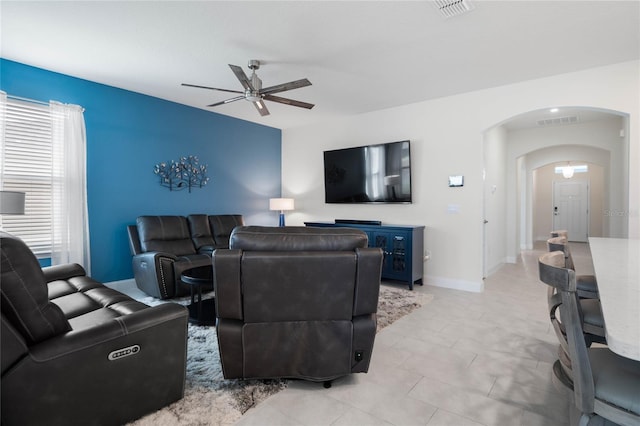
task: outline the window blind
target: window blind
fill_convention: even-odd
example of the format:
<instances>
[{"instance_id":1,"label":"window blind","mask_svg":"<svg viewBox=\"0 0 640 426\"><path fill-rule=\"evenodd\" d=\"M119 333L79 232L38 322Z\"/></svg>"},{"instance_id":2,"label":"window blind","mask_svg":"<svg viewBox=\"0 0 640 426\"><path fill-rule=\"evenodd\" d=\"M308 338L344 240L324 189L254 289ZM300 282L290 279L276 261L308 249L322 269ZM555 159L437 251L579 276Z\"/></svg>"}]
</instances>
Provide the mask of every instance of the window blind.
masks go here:
<instances>
[{"instance_id":1,"label":"window blind","mask_svg":"<svg viewBox=\"0 0 640 426\"><path fill-rule=\"evenodd\" d=\"M2 174L2 186L4 190L26 192L25 203L25 215L3 215L0 219L4 230L22 239L39 258L51 256L52 236L52 160L52 121L49 106L36 103L8 98L5 113L4 134L0 154L0 170Z\"/></svg>"}]
</instances>

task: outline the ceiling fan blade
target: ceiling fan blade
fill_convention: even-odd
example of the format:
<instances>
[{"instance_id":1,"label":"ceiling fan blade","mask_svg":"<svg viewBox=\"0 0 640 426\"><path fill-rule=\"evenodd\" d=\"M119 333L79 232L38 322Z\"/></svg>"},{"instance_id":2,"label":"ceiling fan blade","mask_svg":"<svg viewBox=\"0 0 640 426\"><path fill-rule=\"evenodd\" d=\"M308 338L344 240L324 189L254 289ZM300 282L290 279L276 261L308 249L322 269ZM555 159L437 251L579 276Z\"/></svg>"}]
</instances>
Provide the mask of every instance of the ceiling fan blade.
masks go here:
<instances>
[{"instance_id":1,"label":"ceiling fan blade","mask_svg":"<svg viewBox=\"0 0 640 426\"><path fill-rule=\"evenodd\" d=\"M212 107L221 105L244 99L245 99L245 96L243 95L241 96L239 96L232 98L219 102L212 104L206 106L208 107Z\"/></svg>"},{"instance_id":2,"label":"ceiling fan blade","mask_svg":"<svg viewBox=\"0 0 640 426\"><path fill-rule=\"evenodd\" d=\"M206 89L221 91L225 92L236 93L243 93L243 92L235 90L217 88L205 86L191 84L183 83L181 85L183 86L199 88Z\"/></svg>"},{"instance_id":3,"label":"ceiling fan blade","mask_svg":"<svg viewBox=\"0 0 640 426\"><path fill-rule=\"evenodd\" d=\"M295 89L303 87L310 86L311 82L307 78L290 82L268 87L260 90L260 94L269 94L281 92Z\"/></svg>"},{"instance_id":4,"label":"ceiling fan blade","mask_svg":"<svg viewBox=\"0 0 640 426\"><path fill-rule=\"evenodd\" d=\"M254 90L252 86L250 81L241 67L234 65L229 64L229 66L238 79L246 90L250 90L252 91Z\"/></svg>"},{"instance_id":5,"label":"ceiling fan blade","mask_svg":"<svg viewBox=\"0 0 640 426\"><path fill-rule=\"evenodd\" d=\"M271 101L298 107L309 109L313 108L315 104L312 104L300 101L290 99L272 95L264 95L263 99Z\"/></svg>"},{"instance_id":6,"label":"ceiling fan blade","mask_svg":"<svg viewBox=\"0 0 640 426\"><path fill-rule=\"evenodd\" d=\"M267 109L266 105L263 100L257 100L259 101L254 101L253 103L260 114L261 116L265 116L270 114L269 110Z\"/></svg>"}]
</instances>

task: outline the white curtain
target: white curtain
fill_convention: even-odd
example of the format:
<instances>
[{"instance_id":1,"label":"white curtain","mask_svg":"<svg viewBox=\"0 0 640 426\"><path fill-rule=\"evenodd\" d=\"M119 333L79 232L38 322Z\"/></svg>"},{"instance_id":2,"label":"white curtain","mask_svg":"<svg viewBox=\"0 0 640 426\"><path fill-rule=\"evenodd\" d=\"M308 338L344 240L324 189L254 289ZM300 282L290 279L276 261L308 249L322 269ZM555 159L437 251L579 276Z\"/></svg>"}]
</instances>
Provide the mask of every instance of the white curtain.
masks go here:
<instances>
[{"instance_id":1,"label":"white curtain","mask_svg":"<svg viewBox=\"0 0 640 426\"><path fill-rule=\"evenodd\" d=\"M91 272L86 181L86 133L82 107L75 105L68 105L51 101L50 105L52 121L53 165L53 181L52 202L53 206L52 265L56 265L68 263L77 263L83 266L89 276Z\"/></svg>"},{"instance_id":2,"label":"white curtain","mask_svg":"<svg viewBox=\"0 0 640 426\"><path fill-rule=\"evenodd\" d=\"M3 176L3 168L4 161L1 160L4 158L4 147L5 129L7 101L7 95L5 91L0 91L0 190L4 189L2 180Z\"/></svg>"}]
</instances>

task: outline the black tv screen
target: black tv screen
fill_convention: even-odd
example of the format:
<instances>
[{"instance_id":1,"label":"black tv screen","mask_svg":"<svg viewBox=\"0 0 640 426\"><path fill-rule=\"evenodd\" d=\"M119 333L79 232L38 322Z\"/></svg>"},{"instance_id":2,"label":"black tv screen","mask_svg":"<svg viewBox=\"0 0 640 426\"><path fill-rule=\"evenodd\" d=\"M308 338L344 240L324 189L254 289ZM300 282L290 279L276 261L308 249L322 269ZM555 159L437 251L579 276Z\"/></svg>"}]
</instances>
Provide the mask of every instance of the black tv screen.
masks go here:
<instances>
[{"instance_id":1,"label":"black tv screen","mask_svg":"<svg viewBox=\"0 0 640 426\"><path fill-rule=\"evenodd\" d=\"M412 203L411 178L410 144L407 140L396 142L325 151L324 155L325 203Z\"/></svg>"}]
</instances>

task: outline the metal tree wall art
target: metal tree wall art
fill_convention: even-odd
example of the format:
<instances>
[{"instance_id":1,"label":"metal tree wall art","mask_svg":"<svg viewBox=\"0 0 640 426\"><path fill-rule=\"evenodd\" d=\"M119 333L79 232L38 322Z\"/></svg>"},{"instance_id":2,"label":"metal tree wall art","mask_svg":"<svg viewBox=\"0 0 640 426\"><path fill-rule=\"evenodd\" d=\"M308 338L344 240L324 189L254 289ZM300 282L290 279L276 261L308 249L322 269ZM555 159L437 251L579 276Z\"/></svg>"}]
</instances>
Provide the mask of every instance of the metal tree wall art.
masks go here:
<instances>
[{"instance_id":1,"label":"metal tree wall art","mask_svg":"<svg viewBox=\"0 0 640 426\"><path fill-rule=\"evenodd\" d=\"M200 165L196 156L190 156L186 157L182 157L177 161L172 160L168 163L162 162L154 166L154 173L160 177L160 185L167 187L171 190L181 190L187 188L190 193L192 188L201 188L207 184L209 179L206 175L208 165Z\"/></svg>"}]
</instances>

